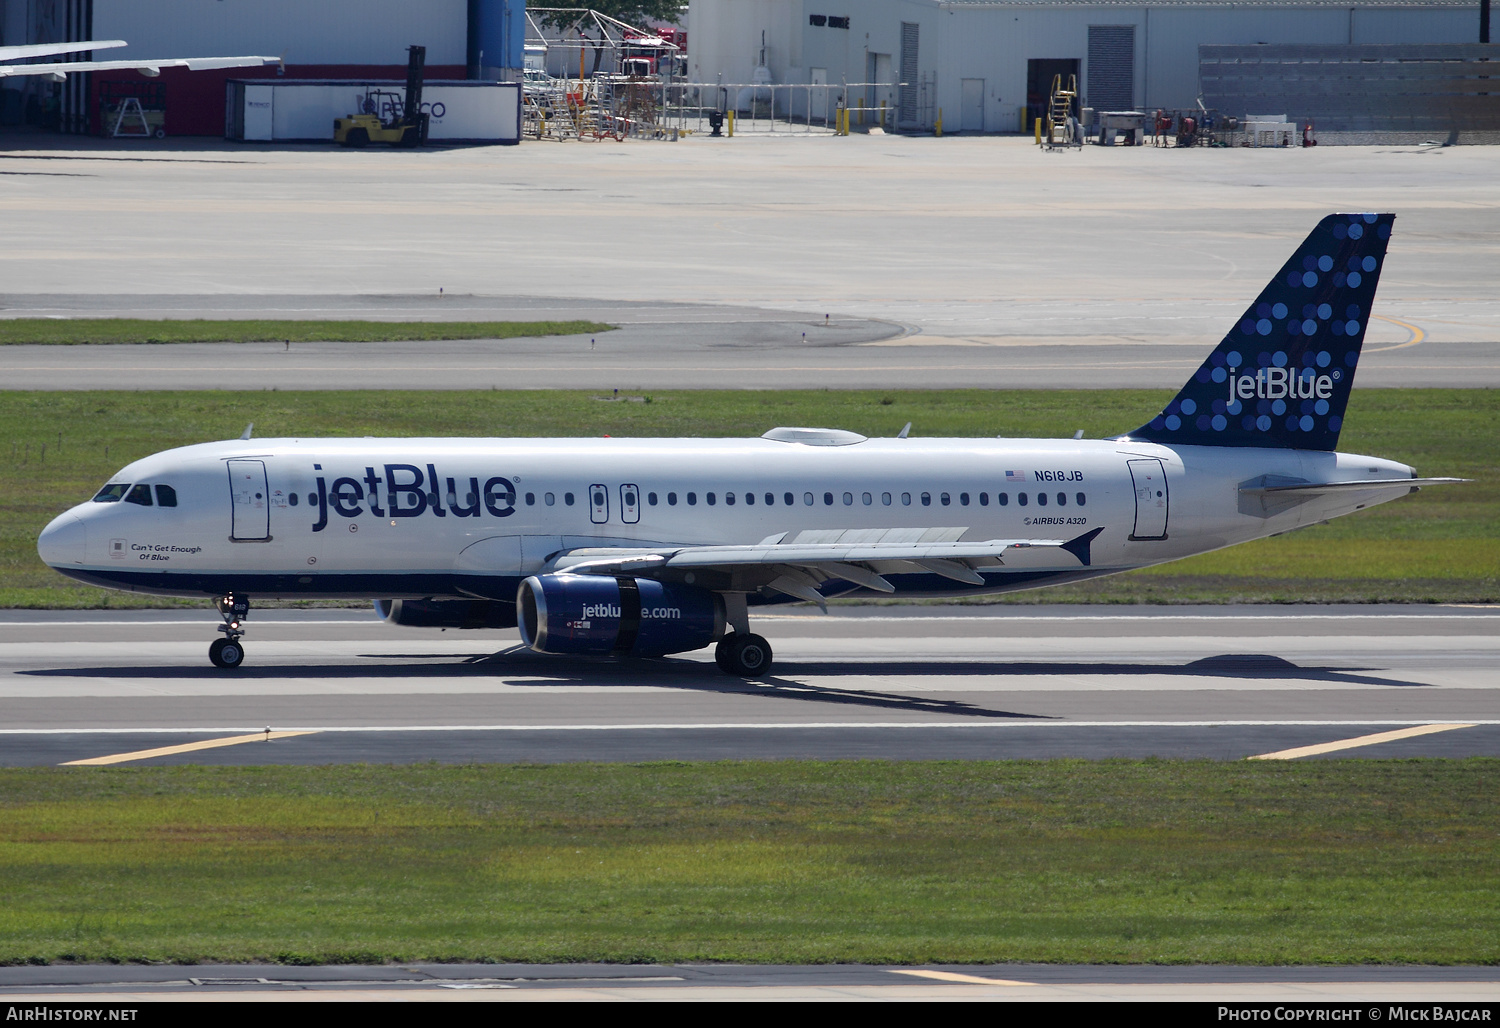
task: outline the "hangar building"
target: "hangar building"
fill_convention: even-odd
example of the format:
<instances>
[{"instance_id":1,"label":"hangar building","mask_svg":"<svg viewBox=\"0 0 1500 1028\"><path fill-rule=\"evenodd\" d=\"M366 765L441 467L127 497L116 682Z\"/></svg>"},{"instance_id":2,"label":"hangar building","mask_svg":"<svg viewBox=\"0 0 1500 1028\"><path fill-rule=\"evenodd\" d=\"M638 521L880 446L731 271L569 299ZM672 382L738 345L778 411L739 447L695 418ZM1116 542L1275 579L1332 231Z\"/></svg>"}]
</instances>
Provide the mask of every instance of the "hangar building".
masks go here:
<instances>
[{"instance_id":1,"label":"hangar building","mask_svg":"<svg viewBox=\"0 0 1500 1028\"><path fill-rule=\"evenodd\" d=\"M1054 74L1076 74L1084 106L1105 110L1192 109L1199 94L1199 46L1206 44L1338 45L1385 44L1474 44L1479 40L1480 16L1478 0L1250 0L1244 3L1208 0L690 0L690 77L702 82L751 83L763 55L772 83L878 83L857 98L872 107L888 102L896 129L931 129L941 111L945 132L1018 132L1042 111Z\"/></svg>"},{"instance_id":2,"label":"hangar building","mask_svg":"<svg viewBox=\"0 0 1500 1028\"><path fill-rule=\"evenodd\" d=\"M428 79L520 79L525 31L524 0L228 0L0 0L0 45L124 38L130 46L98 53L96 60L247 55L283 56L284 66L192 72L166 68L153 84L162 88L171 135L224 135L226 81L279 75L297 79L405 79L407 45L425 45ZM63 85L38 77L6 80L0 88L0 125L29 125L71 132L98 132L100 101L111 83L148 84L138 72L126 71L73 76Z\"/></svg>"}]
</instances>

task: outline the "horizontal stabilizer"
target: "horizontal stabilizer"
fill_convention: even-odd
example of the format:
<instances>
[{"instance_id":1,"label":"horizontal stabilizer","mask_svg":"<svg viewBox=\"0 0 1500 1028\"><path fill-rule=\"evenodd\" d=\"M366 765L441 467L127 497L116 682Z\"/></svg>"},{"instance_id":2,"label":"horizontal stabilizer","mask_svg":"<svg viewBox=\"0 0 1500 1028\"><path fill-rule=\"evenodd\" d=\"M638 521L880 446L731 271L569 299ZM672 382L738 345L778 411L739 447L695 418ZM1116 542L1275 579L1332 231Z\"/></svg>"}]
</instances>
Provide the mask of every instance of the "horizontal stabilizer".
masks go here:
<instances>
[{"instance_id":1,"label":"horizontal stabilizer","mask_svg":"<svg viewBox=\"0 0 1500 1028\"><path fill-rule=\"evenodd\" d=\"M1332 482L1307 482L1276 475L1263 475L1240 485L1238 509L1241 513L1257 517L1269 517L1324 496L1353 493L1385 494L1379 502L1428 486L1461 483L1469 480L1452 478L1407 478L1356 480Z\"/></svg>"},{"instance_id":2,"label":"horizontal stabilizer","mask_svg":"<svg viewBox=\"0 0 1500 1028\"><path fill-rule=\"evenodd\" d=\"M135 70L153 78L164 68L184 68L193 71L265 66L279 63L280 58L261 56L242 56L215 58L180 58L107 61L59 62L22 65L0 65L0 77L47 75L65 75L71 73L128 70Z\"/></svg>"},{"instance_id":3,"label":"horizontal stabilizer","mask_svg":"<svg viewBox=\"0 0 1500 1028\"><path fill-rule=\"evenodd\" d=\"M1241 493L1260 494L1316 493L1325 493L1364 489L1380 489L1398 487L1408 487L1414 490L1427 486L1468 482L1472 480L1457 478L1401 478L1397 479L1359 480L1350 481L1241 486Z\"/></svg>"}]
</instances>

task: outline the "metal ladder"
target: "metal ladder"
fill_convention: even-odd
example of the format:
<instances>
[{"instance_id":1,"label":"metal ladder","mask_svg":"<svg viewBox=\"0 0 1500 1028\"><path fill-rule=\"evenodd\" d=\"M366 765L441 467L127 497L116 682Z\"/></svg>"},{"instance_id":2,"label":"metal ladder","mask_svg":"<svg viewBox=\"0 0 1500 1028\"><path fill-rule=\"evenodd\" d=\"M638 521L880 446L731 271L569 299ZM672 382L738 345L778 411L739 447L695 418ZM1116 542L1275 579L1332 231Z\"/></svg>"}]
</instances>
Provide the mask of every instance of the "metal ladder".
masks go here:
<instances>
[{"instance_id":1,"label":"metal ladder","mask_svg":"<svg viewBox=\"0 0 1500 1028\"><path fill-rule=\"evenodd\" d=\"M1071 147L1081 147L1082 143L1076 131L1077 123L1073 115L1074 103L1078 97L1077 74L1068 76L1067 88L1064 88L1061 73L1054 76L1049 102L1044 145L1047 149Z\"/></svg>"}]
</instances>

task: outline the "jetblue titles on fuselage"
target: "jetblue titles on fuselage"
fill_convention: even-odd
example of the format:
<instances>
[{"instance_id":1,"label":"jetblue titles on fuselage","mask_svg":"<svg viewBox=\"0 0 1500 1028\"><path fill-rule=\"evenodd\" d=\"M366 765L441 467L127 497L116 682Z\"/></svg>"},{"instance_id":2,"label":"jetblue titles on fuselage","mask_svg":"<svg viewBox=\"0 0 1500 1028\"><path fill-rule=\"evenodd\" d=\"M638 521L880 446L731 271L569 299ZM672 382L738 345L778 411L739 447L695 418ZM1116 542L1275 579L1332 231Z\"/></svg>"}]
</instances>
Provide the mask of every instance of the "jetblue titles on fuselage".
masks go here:
<instances>
[{"instance_id":1,"label":"jetblue titles on fuselage","mask_svg":"<svg viewBox=\"0 0 1500 1028\"><path fill-rule=\"evenodd\" d=\"M478 518L485 512L497 518L509 517L515 513L517 495L514 482L503 476L488 477L481 486L479 477L459 478L447 477L445 493L435 488L442 479L434 464L425 464L425 472L415 464L382 464L384 475L378 475L375 466L366 466L362 477L340 476L329 482L326 474L315 477L316 493L308 497L309 504L316 503L317 517L310 530L322 532L329 524L328 511L347 519L357 518L367 511L375 517L410 518L429 513L436 517ZM315 464L314 471L322 471L322 464Z\"/></svg>"}]
</instances>

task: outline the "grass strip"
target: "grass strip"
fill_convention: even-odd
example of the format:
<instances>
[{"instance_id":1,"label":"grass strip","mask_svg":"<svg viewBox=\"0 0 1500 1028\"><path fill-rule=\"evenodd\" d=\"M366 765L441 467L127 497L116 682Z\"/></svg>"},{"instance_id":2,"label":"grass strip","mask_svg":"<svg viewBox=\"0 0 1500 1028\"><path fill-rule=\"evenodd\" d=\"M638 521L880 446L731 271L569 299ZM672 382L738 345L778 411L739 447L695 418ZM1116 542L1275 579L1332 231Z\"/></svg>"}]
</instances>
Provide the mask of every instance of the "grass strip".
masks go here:
<instances>
[{"instance_id":1,"label":"grass strip","mask_svg":"<svg viewBox=\"0 0 1500 1028\"><path fill-rule=\"evenodd\" d=\"M0 392L0 491L0 606L46 608L202 605L82 587L45 567L35 553L36 536L51 517L93 494L116 470L133 460L173 446L237 436L253 420L257 436L754 436L776 425L828 425L891 437L909 420L919 436L1069 437L1080 427L1093 438L1132 429L1171 398L1169 392L1142 390L722 391L664 391L626 403L583 391L281 392ZM1005 596L1004 602L1500 602L1500 390L1362 390L1350 405L1340 449L1402 460L1426 475L1474 478L1473 484L1435 488L1320 526L1109 579Z\"/></svg>"},{"instance_id":2,"label":"grass strip","mask_svg":"<svg viewBox=\"0 0 1500 1028\"><path fill-rule=\"evenodd\" d=\"M366 342L501 339L608 332L616 326L588 321L394 322L349 320L212 320L76 319L0 318L0 345L169 344L179 343L318 342Z\"/></svg>"},{"instance_id":3,"label":"grass strip","mask_svg":"<svg viewBox=\"0 0 1500 1028\"><path fill-rule=\"evenodd\" d=\"M1500 957L1500 760L1255 762L754 762L567 765L180 767L0 770L0 880L6 881L0 962L119 961L328 963L405 961L1068 962L1304 964L1361 963L1494 964Z\"/></svg>"}]
</instances>

